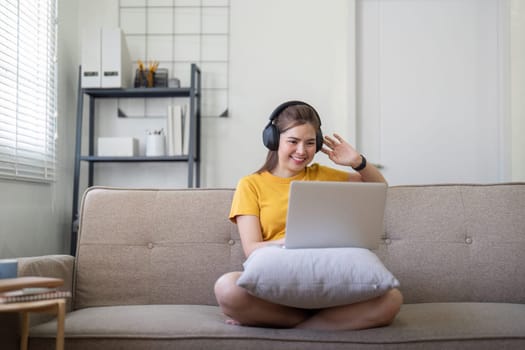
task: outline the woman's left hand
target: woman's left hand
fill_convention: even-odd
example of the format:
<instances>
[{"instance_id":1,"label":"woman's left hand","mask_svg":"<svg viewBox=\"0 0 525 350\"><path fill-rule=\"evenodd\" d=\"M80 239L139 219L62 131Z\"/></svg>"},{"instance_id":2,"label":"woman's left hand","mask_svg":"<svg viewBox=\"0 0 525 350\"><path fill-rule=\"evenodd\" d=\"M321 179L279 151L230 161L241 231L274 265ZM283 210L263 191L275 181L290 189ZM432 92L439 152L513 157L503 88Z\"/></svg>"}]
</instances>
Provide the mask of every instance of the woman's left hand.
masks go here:
<instances>
[{"instance_id":1,"label":"woman's left hand","mask_svg":"<svg viewBox=\"0 0 525 350\"><path fill-rule=\"evenodd\" d=\"M345 166L358 167L362 160L360 153L356 151L354 147L353 147L347 142L338 134L334 133L334 138L327 136L324 137L324 143L325 147L320 150L324 153L327 154L330 160L339 165Z\"/></svg>"}]
</instances>

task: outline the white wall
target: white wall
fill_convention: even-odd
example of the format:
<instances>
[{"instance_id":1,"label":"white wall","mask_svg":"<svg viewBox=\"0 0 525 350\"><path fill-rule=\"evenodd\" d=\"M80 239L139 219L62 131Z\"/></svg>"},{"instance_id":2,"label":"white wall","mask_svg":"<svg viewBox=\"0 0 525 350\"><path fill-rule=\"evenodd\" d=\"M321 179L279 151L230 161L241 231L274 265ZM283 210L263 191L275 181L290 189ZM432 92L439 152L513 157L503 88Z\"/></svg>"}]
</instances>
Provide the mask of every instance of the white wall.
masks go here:
<instances>
[{"instance_id":1,"label":"white wall","mask_svg":"<svg viewBox=\"0 0 525 350\"><path fill-rule=\"evenodd\" d=\"M383 173L391 185L409 184L475 182L482 183L510 181L509 155L508 102L508 15L499 0L431 0L416 2L409 0L358 0L358 44L359 97L358 130L362 131L359 146L366 155L384 165Z\"/></svg>"},{"instance_id":2,"label":"white wall","mask_svg":"<svg viewBox=\"0 0 525 350\"><path fill-rule=\"evenodd\" d=\"M355 104L354 1L336 0L328 2L320 0L231 0L230 85L230 117L203 120L203 185L210 187L233 187L240 177L256 169L264 159L266 152L261 143L261 132L272 109L283 100L295 98L304 99L317 107L323 119L323 129L326 134L337 131L354 141ZM56 183L47 185L0 180L0 257L28 256L69 251L69 237L71 210L77 76L80 47L80 29L87 26L115 26L118 22L118 0L59 0L59 102L58 177ZM525 182L525 107L522 96L525 91L524 6L520 0L511 0L512 91L512 179ZM138 168L140 175L136 182L153 183L159 187L171 185L172 181L179 181L182 186L186 178L184 164L178 164L168 171L138 164L124 164L124 173L128 174ZM121 171L109 170L110 180L116 184L128 178L120 176ZM319 154L318 159L325 163L325 158Z\"/></svg>"},{"instance_id":3,"label":"white wall","mask_svg":"<svg viewBox=\"0 0 525 350\"><path fill-rule=\"evenodd\" d=\"M266 153L261 141L261 133L272 110L280 103L290 99L306 100L317 108L323 120L323 129L327 134L336 131L350 138L354 135L353 121L354 117L354 52L353 1L332 0L329 7L323 0L230 0L230 80L229 118L204 118L202 125L202 144L201 187L234 187L240 177L256 170L264 161ZM95 183L104 185L160 187L185 187L187 176L185 163L132 163L128 164L95 164ZM79 34L83 29L118 25L118 1L79 0ZM97 106L97 115L102 116L98 130L113 131L115 135L136 134L138 130L148 128L148 121L118 121L115 114L116 108L115 101L105 101ZM94 9L105 8L101 17ZM320 161L326 161L326 156L319 154ZM84 175L82 183L86 183Z\"/></svg>"},{"instance_id":4,"label":"white wall","mask_svg":"<svg viewBox=\"0 0 525 350\"><path fill-rule=\"evenodd\" d=\"M316 107L322 119L324 133L329 134L336 131L349 138L354 137L355 104L353 98L355 94L353 82L354 52L353 1L339 0L327 2L319 0L250 0L232 0L231 5L230 98L231 118L207 120L204 125L204 183L208 186L234 186L239 178L258 169L266 157L266 151L261 141L261 134L271 112L279 103L292 99L304 100ZM317 161L326 162L325 154L317 154Z\"/></svg>"},{"instance_id":5,"label":"white wall","mask_svg":"<svg viewBox=\"0 0 525 350\"><path fill-rule=\"evenodd\" d=\"M55 183L47 184L0 180L0 258L62 253L69 252L69 235L71 215L71 201L73 153L74 135L74 119L76 96L76 69L78 65L77 34L77 1L59 0L58 65L59 63L58 82L59 95L58 100L58 131L57 178Z\"/></svg>"},{"instance_id":6,"label":"white wall","mask_svg":"<svg viewBox=\"0 0 525 350\"><path fill-rule=\"evenodd\" d=\"M525 93L525 3L520 0L512 0L510 9L511 13L511 23L510 27L511 45L511 107L512 147L512 161L511 172L513 181L525 181L525 98L523 97Z\"/></svg>"},{"instance_id":7,"label":"white wall","mask_svg":"<svg viewBox=\"0 0 525 350\"><path fill-rule=\"evenodd\" d=\"M287 99L303 99L318 108L323 120L323 131L327 134L337 131L356 144L355 115L355 11L355 1L338 0L330 2L330 6L320 0L283 0L230 0L230 35L229 118L204 118L202 126L202 170L201 183L203 187L233 187L240 177L257 169L265 159L266 151L261 144L261 130L267 122L267 117L276 105ZM128 164L95 164L95 180L97 184L122 186L184 187L186 183L186 165L182 163L132 163ZM117 0L97 1L80 0L79 28L118 25L118 4ZM111 129L121 136L148 127L138 121L124 127L116 120L114 104L105 102L105 106L99 105L97 111L105 119L99 127L105 130ZM513 138L512 154L516 161L517 137ZM329 163L323 154L318 154L317 160L323 163ZM102 17L93 8L106 8ZM519 121L515 117L512 124L514 130Z\"/></svg>"}]
</instances>

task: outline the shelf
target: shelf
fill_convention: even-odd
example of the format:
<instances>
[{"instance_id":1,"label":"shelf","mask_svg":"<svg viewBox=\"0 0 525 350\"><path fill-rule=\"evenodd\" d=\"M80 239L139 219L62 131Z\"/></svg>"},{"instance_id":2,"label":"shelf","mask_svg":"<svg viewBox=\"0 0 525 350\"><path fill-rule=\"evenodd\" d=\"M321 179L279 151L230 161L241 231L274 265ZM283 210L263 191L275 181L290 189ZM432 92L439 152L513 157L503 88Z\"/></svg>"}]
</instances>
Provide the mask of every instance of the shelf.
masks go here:
<instances>
[{"instance_id":1,"label":"shelf","mask_svg":"<svg viewBox=\"0 0 525 350\"><path fill-rule=\"evenodd\" d=\"M70 247L71 255L76 255L76 251L79 217L79 196L82 191L80 183L81 171L87 170L87 187L95 186L95 167L101 167L105 164L113 163L164 162L187 162L187 170L188 188L200 187L201 117L201 72L198 66L192 62L190 87L168 88L81 88L81 67L79 67L76 126L75 158L73 192L72 225ZM141 98L171 98L178 97L188 99L187 120L189 124L189 145L188 154L175 156L130 156L126 157L110 156L96 156L95 145L97 118L95 104L96 99ZM82 140L84 133L82 129L84 124L87 126L87 136L88 144L87 150L83 150L83 144ZM86 124L84 118L84 99L86 95L89 97L88 116ZM123 117L123 112L117 109L117 117ZM81 162L87 162L87 166L81 168Z\"/></svg>"},{"instance_id":2,"label":"shelf","mask_svg":"<svg viewBox=\"0 0 525 350\"><path fill-rule=\"evenodd\" d=\"M155 97L186 97L190 96L192 89L190 88L128 88L124 89L114 88L83 88L83 93L96 98L133 98L146 97L150 98ZM195 96L199 96L197 92Z\"/></svg>"},{"instance_id":3,"label":"shelf","mask_svg":"<svg viewBox=\"0 0 525 350\"><path fill-rule=\"evenodd\" d=\"M99 156L81 156L79 160L90 162L178 162L176 161L186 162L190 159L188 155L182 155L180 156L137 156L121 157Z\"/></svg>"}]
</instances>

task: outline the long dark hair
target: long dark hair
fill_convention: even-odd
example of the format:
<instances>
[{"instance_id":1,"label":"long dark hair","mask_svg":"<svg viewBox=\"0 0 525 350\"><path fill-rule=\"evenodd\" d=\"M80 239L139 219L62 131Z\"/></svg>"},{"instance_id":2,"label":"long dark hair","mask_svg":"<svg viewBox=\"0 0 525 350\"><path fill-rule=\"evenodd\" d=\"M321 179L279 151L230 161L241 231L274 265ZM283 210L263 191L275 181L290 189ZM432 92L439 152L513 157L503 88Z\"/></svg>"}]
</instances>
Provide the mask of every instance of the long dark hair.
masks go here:
<instances>
[{"instance_id":1,"label":"long dark hair","mask_svg":"<svg viewBox=\"0 0 525 350\"><path fill-rule=\"evenodd\" d=\"M320 128L320 123L315 111L310 106L303 104L293 105L286 108L281 112L273 122L279 131L279 134L284 132L298 125L311 124L317 132ZM278 151L273 151L269 150L267 154L266 160L262 167L255 172L256 173L260 174L266 171L270 172L274 170L278 164Z\"/></svg>"}]
</instances>

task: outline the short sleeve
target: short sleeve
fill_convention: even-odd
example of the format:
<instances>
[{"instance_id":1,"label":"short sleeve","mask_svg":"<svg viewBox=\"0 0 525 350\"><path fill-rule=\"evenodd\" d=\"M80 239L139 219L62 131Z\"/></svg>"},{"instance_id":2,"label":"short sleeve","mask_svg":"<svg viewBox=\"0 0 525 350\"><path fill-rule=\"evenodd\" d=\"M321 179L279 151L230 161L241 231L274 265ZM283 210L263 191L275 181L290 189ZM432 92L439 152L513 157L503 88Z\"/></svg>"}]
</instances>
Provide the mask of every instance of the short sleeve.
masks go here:
<instances>
[{"instance_id":1,"label":"short sleeve","mask_svg":"<svg viewBox=\"0 0 525 350\"><path fill-rule=\"evenodd\" d=\"M240 180L237 186L232 202L229 218L233 223L236 223L236 217L240 215L253 215L259 217L260 213L259 198L256 188L249 180L249 179L245 177Z\"/></svg>"}]
</instances>

